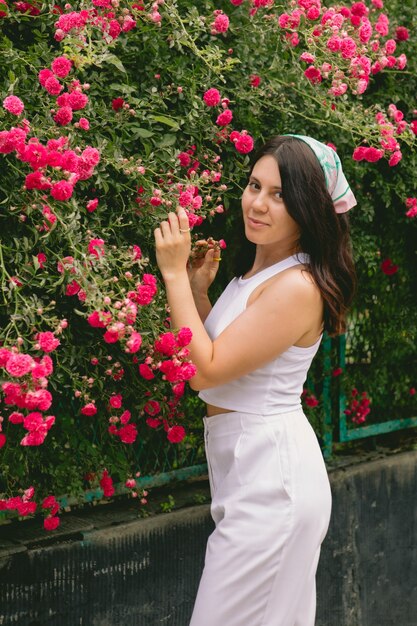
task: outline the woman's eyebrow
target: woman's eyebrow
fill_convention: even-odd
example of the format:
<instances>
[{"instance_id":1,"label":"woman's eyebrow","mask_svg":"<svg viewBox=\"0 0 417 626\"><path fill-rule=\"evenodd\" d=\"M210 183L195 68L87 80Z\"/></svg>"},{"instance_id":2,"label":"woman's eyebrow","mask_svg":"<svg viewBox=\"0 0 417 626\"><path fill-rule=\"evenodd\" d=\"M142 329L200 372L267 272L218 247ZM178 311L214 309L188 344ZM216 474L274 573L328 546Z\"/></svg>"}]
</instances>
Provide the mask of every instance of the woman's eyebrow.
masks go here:
<instances>
[{"instance_id":1,"label":"woman's eyebrow","mask_svg":"<svg viewBox=\"0 0 417 626\"><path fill-rule=\"evenodd\" d=\"M260 184L260 182L255 176L251 175L250 176L250 180L252 180L257 183ZM272 189L282 190L282 187L280 186L273 186Z\"/></svg>"}]
</instances>

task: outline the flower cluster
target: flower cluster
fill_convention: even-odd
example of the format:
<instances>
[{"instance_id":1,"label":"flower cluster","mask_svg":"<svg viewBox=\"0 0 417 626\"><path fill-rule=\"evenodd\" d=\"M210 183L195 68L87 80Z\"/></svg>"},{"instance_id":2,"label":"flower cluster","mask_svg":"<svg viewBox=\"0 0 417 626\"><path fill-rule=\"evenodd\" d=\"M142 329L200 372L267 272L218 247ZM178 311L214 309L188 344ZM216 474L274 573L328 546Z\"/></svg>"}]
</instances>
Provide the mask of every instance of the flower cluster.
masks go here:
<instances>
[{"instance_id":1,"label":"flower cluster","mask_svg":"<svg viewBox=\"0 0 417 626\"><path fill-rule=\"evenodd\" d=\"M78 147L74 150L68 148L68 137L62 136L57 139L50 139L45 145L36 137L27 138L30 126L27 122L20 127L13 127L8 131L0 131L0 153L7 154L14 152L19 160L29 165L33 171L26 175L25 182L25 190L49 191L52 197L58 201L66 201L70 199L73 193L76 183L91 177L100 160L100 152L95 148L88 146L83 150Z\"/></svg>"},{"instance_id":2,"label":"flower cluster","mask_svg":"<svg viewBox=\"0 0 417 626\"><path fill-rule=\"evenodd\" d=\"M136 440L138 434L136 425L134 423L130 423L131 417L131 411L124 409L120 416L114 415L114 410L121 409L123 400L121 393L110 396L109 403L109 409L112 413L109 419L109 423L108 432L114 436L118 436L123 443L129 444L133 444Z\"/></svg>"},{"instance_id":3,"label":"flower cluster","mask_svg":"<svg viewBox=\"0 0 417 626\"><path fill-rule=\"evenodd\" d=\"M387 156L389 166L396 166L402 159L402 153L400 149L399 139L402 134L407 132L416 134L417 130L417 126L414 119L410 124L404 119L404 113L397 108L395 104L388 105L388 116L382 112L378 112L375 116L375 120L378 127L380 148L365 146L356 147L353 153L353 159L357 161L363 161L375 162Z\"/></svg>"},{"instance_id":4,"label":"flower cluster","mask_svg":"<svg viewBox=\"0 0 417 626\"><path fill-rule=\"evenodd\" d=\"M48 432L55 422L55 416L51 415L44 416L42 411L48 411L52 404L52 395L48 389L48 377L53 373L53 363L51 358L47 353L54 351L61 343L53 333L48 331L37 334L36 339L35 349L45 353L41 356L33 357L29 354L19 351L17 347L10 349L0 347L0 366L9 380L2 383L1 388L3 392L5 405L16 407L21 411L13 410L8 416L8 422L12 424L21 424L27 432L19 444L23 446L40 446L44 441ZM0 420L0 448L6 444L6 437L2 432L2 424Z\"/></svg>"},{"instance_id":5,"label":"flower cluster","mask_svg":"<svg viewBox=\"0 0 417 626\"><path fill-rule=\"evenodd\" d=\"M19 516L24 517L35 514L37 507L37 502L33 499L35 495L35 490L33 486L23 491L23 495L19 496L15 496L5 499L0 499L0 511L16 511ZM59 526L60 520L57 515L60 507L59 503L53 495L49 495L42 500L41 508L47 511L48 513L44 520L44 528L49 531L54 530Z\"/></svg>"},{"instance_id":6,"label":"flower cluster","mask_svg":"<svg viewBox=\"0 0 417 626\"><path fill-rule=\"evenodd\" d=\"M348 408L344 410L345 414L351 417L352 422L359 424L365 422L367 415L371 412L370 405L370 400L367 395L367 392L365 391L360 394L356 388L353 388L351 392L351 398L350 403Z\"/></svg>"},{"instance_id":7,"label":"flower cluster","mask_svg":"<svg viewBox=\"0 0 417 626\"><path fill-rule=\"evenodd\" d=\"M405 31L397 31L396 39L388 38L390 26L388 17L379 10L383 8L383 2L374 2L371 10L362 2L354 2L351 7L343 5L329 8L322 6L320 0L298 0L297 7L290 13L280 14L278 22L280 27L286 31L285 37L291 46L295 47L300 44L300 34L304 35L308 49L300 55L300 61L309 64L303 75L313 84L318 84L325 80L331 82L328 93L335 97L340 97L349 90L355 95L362 94L367 88L371 77L386 68L404 69L408 60L403 52L396 57L397 42L406 40Z\"/></svg>"},{"instance_id":8,"label":"flower cluster","mask_svg":"<svg viewBox=\"0 0 417 626\"><path fill-rule=\"evenodd\" d=\"M406 203L405 203L408 210L407 211L405 215L410 218L417 217L417 198L415 197L410 197L406 199Z\"/></svg>"},{"instance_id":9,"label":"flower cluster","mask_svg":"<svg viewBox=\"0 0 417 626\"><path fill-rule=\"evenodd\" d=\"M71 5L66 5L69 11L61 14L59 18L55 23L55 40L59 42L63 41L67 36L78 39L82 46L86 45L86 32L92 33L97 32L97 35L102 37L108 43L110 43L118 38L122 33L126 33L136 27L137 23L130 11L118 3L111 2L111 0L92 0L93 7L79 11L71 11ZM153 17L153 21L157 20Z\"/></svg>"},{"instance_id":10,"label":"flower cluster","mask_svg":"<svg viewBox=\"0 0 417 626\"><path fill-rule=\"evenodd\" d=\"M319 401L316 396L312 393L306 388L304 388L301 397L306 406L310 408L314 408L319 405Z\"/></svg>"},{"instance_id":11,"label":"flower cluster","mask_svg":"<svg viewBox=\"0 0 417 626\"><path fill-rule=\"evenodd\" d=\"M215 88L210 88L203 94L203 100L208 107L215 107L221 104L222 110L218 115L215 123L223 129L218 135L219 139L223 140L229 137L238 152L242 154L246 154L252 151L254 146L254 140L249 134L247 130L238 131L234 130L230 132L225 128L233 121L233 113L229 107L230 101L228 98L222 98L220 92Z\"/></svg>"},{"instance_id":12,"label":"flower cluster","mask_svg":"<svg viewBox=\"0 0 417 626\"><path fill-rule=\"evenodd\" d=\"M210 26L211 28L211 34L214 35L225 33L228 31L230 21L228 16L221 10L216 10L212 13L214 13L214 19Z\"/></svg>"}]
</instances>

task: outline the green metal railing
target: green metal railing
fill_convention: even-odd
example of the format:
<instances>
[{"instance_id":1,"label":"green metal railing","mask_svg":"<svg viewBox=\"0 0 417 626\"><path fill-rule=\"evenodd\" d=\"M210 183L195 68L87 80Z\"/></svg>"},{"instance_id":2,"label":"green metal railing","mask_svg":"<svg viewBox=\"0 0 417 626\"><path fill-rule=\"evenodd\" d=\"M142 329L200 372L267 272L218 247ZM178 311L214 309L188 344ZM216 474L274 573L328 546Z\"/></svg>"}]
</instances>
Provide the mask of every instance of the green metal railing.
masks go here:
<instances>
[{"instance_id":1,"label":"green metal railing","mask_svg":"<svg viewBox=\"0 0 417 626\"><path fill-rule=\"evenodd\" d=\"M379 422L364 426L348 426L347 416L344 411L347 405L345 392L338 385L337 394L337 411L333 410L331 389L332 379L330 372L331 366L331 352L335 342L338 358L338 367L346 370L346 334L333 340L326 336L323 342L323 360L325 376L323 383L324 432L323 443L323 453L326 460L333 455L333 442L348 442L368 437L412 427L417 427L417 417L398 418Z\"/></svg>"}]
</instances>

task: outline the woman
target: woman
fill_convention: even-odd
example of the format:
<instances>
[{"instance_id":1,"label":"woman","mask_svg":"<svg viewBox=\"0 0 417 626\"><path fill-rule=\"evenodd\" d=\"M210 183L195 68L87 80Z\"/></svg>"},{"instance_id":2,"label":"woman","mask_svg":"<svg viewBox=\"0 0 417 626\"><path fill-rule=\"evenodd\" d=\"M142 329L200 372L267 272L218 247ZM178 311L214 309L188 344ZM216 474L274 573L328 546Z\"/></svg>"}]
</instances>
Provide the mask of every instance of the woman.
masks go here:
<instances>
[{"instance_id":1,"label":"woman","mask_svg":"<svg viewBox=\"0 0 417 626\"><path fill-rule=\"evenodd\" d=\"M317 438L302 410L300 397L309 366L320 345L323 329L333 336L342 332L355 285L346 211L357 203L344 177L338 155L329 147L307 136L288 135L271 138L257 154L241 201L246 238L255 245L254 261L244 276L233 279L212 309L206 292L218 269L219 251L209 250L202 265L187 272L190 242L188 219L184 209L172 214L155 231L157 259L166 286L173 327L187 326L192 329L191 358L199 370L190 383L206 403L205 438L212 499L211 511L216 527L208 541L205 565L190 626L314 626L316 606L315 576L322 542L327 532L331 510L331 493L327 473Z\"/></svg>"}]
</instances>

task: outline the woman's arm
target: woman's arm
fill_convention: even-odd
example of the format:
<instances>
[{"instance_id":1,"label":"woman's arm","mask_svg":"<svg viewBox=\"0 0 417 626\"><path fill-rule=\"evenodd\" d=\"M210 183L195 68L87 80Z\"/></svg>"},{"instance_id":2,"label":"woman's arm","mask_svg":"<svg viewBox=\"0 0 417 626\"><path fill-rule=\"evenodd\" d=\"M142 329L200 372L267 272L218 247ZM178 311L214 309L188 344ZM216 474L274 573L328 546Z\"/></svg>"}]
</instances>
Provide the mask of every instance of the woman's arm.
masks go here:
<instances>
[{"instance_id":1,"label":"woman's arm","mask_svg":"<svg viewBox=\"0 0 417 626\"><path fill-rule=\"evenodd\" d=\"M212 308L212 306L207 293L200 293L193 290L192 292L195 305L197 309L200 319L204 323Z\"/></svg>"},{"instance_id":2,"label":"woman's arm","mask_svg":"<svg viewBox=\"0 0 417 626\"><path fill-rule=\"evenodd\" d=\"M298 341L316 322L322 308L321 297L317 287L303 276L302 270L290 270L279 275L242 314L227 327L213 342L207 334L194 301L186 267L191 242L189 232L179 233L188 228L188 219L185 211L179 210L178 217L173 213L169 213L169 222L162 222L160 228L155 230L157 261L164 279L171 313L171 323L174 328L188 327L192 330L193 338L189 346L191 358L198 370L190 382L192 388L198 390L220 385L249 373L271 361Z\"/></svg>"}]
</instances>

